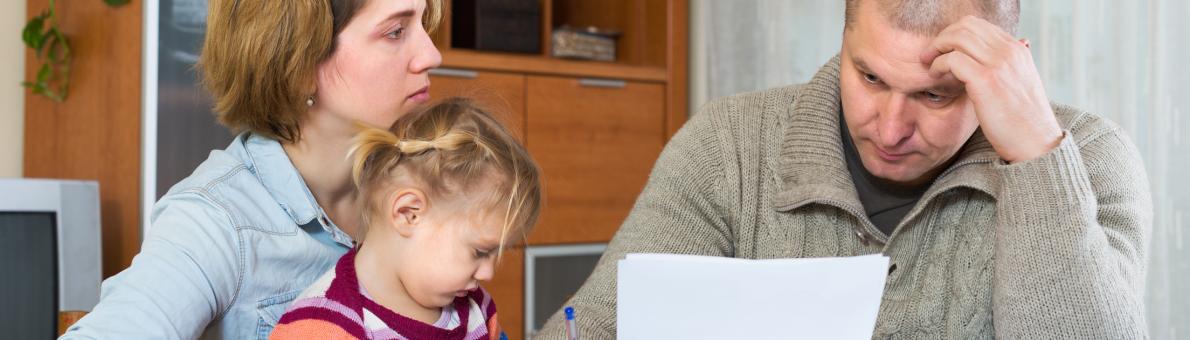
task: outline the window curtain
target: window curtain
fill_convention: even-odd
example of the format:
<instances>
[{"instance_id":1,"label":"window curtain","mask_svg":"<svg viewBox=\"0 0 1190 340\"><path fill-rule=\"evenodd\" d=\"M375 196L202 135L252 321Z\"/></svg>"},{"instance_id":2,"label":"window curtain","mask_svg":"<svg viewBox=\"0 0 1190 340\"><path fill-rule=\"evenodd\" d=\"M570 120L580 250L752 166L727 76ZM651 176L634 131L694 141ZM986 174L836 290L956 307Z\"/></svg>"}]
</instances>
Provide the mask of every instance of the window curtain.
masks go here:
<instances>
[{"instance_id":1,"label":"window curtain","mask_svg":"<svg viewBox=\"0 0 1190 340\"><path fill-rule=\"evenodd\" d=\"M1073 105L1113 120L1134 140L1142 155L1150 178L1155 213L1147 276L1146 299L1150 335L1157 339L1190 337L1190 231L1190 177L1182 173L1190 167L1190 96L1190 22L1190 2L1179 0L1049 0L1021 2L1021 19L1018 36L1031 39L1033 54L1051 100ZM760 0L743 1L691 0L691 108L697 108L713 98L807 81L822 64L840 51L844 1Z\"/></svg>"}]
</instances>

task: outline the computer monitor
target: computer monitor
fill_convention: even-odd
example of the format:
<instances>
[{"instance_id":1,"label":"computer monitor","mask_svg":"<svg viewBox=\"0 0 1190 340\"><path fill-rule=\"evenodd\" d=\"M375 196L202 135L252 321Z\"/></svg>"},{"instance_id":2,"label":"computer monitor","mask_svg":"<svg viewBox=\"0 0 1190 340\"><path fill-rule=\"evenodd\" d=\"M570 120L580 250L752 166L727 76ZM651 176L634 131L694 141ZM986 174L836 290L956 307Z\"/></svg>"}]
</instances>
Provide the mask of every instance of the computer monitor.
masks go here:
<instances>
[{"instance_id":1,"label":"computer monitor","mask_svg":"<svg viewBox=\"0 0 1190 340\"><path fill-rule=\"evenodd\" d=\"M568 245L528 246L525 251L525 338L530 339L542 328L549 317L562 308L564 303L578 290L592 272L606 249L607 244L570 244Z\"/></svg>"},{"instance_id":2,"label":"computer monitor","mask_svg":"<svg viewBox=\"0 0 1190 340\"><path fill-rule=\"evenodd\" d=\"M57 337L59 311L89 311L98 303L101 278L101 250L98 184L92 181L49 180L31 179L0 179L0 301L4 301L5 307L0 309L0 329L4 330L4 338L19 339L45 339Z\"/></svg>"}]
</instances>

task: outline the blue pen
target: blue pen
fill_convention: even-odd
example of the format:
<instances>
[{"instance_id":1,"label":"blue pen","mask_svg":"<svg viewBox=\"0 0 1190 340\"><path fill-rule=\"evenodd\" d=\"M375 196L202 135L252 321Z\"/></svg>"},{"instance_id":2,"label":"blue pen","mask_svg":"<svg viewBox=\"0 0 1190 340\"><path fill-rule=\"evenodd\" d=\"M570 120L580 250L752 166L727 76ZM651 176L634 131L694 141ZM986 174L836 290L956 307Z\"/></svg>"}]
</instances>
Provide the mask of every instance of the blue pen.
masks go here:
<instances>
[{"instance_id":1,"label":"blue pen","mask_svg":"<svg viewBox=\"0 0 1190 340\"><path fill-rule=\"evenodd\" d=\"M574 307L567 306L564 311L566 317L565 326L566 324L567 340L579 340L579 334L577 326L575 320Z\"/></svg>"}]
</instances>

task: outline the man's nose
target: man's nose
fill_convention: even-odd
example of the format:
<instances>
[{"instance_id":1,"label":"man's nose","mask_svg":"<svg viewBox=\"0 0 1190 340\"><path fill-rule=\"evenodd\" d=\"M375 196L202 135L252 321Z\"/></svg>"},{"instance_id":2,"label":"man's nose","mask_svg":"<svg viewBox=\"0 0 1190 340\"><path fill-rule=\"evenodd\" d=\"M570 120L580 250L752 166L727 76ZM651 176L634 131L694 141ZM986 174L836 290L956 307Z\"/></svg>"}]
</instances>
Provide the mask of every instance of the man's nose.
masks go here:
<instances>
[{"instance_id":1,"label":"man's nose","mask_svg":"<svg viewBox=\"0 0 1190 340\"><path fill-rule=\"evenodd\" d=\"M878 138L877 139L881 147L894 147L899 145L913 135L915 123L907 107L910 104L907 95L893 92L889 95L879 115L877 123Z\"/></svg>"}]
</instances>

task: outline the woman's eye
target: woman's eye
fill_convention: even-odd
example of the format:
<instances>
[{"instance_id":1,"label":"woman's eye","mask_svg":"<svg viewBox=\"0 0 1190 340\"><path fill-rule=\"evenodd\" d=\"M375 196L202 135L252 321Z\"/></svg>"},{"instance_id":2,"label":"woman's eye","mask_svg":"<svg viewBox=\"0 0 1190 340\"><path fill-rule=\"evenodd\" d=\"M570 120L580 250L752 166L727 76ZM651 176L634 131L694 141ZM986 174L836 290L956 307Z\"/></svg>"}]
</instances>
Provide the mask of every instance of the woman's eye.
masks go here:
<instances>
[{"instance_id":1,"label":"woman's eye","mask_svg":"<svg viewBox=\"0 0 1190 340\"><path fill-rule=\"evenodd\" d=\"M880 83L880 79L872 74L864 73L863 76L865 81L871 84L876 84Z\"/></svg>"},{"instance_id":2,"label":"woman's eye","mask_svg":"<svg viewBox=\"0 0 1190 340\"><path fill-rule=\"evenodd\" d=\"M404 29L403 27L399 27L395 29L386 34L385 36L390 39L398 39L403 35Z\"/></svg>"}]
</instances>

